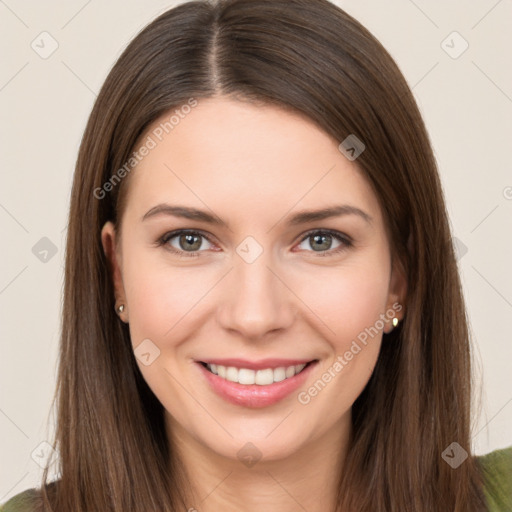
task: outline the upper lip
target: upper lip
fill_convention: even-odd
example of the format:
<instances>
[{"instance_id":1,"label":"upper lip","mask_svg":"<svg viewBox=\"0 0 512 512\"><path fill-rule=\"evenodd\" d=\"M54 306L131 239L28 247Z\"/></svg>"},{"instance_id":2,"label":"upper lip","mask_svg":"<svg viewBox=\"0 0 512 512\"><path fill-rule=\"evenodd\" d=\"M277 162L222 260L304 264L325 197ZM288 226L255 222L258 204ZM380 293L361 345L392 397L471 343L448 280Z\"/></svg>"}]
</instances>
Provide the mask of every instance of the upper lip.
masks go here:
<instances>
[{"instance_id":1,"label":"upper lip","mask_svg":"<svg viewBox=\"0 0 512 512\"><path fill-rule=\"evenodd\" d=\"M229 367L243 368L247 369L258 370L272 368L272 369L297 365L304 364L314 361L314 359L291 359L269 358L257 361L253 361L237 358L231 358L227 359L207 359L199 361L203 363L219 365Z\"/></svg>"}]
</instances>

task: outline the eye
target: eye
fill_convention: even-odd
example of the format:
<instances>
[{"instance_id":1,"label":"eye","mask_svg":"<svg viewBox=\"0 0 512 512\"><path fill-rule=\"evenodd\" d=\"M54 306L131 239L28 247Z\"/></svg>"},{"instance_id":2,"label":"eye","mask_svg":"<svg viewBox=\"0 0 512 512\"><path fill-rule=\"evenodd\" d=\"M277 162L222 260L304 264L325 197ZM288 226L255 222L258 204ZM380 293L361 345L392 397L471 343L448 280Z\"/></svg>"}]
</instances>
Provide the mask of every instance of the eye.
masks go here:
<instances>
[{"instance_id":1,"label":"eye","mask_svg":"<svg viewBox=\"0 0 512 512\"><path fill-rule=\"evenodd\" d=\"M190 230L180 230L164 234L157 242L157 245L164 246L166 250L183 257L199 257L201 252L210 248L204 246L212 243L207 236L198 231ZM308 244L312 251L305 249L308 252L316 252L318 256L324 257L338 254L352 246L354 244L348 236L336 231L328 230L317 230L319 229L308 232L303 237L299 245ZM338 244L333 250L333 238Z\"/></svg>"},{"instance_id":2,"label":"eye","mask_svg":"<svg viewBox=\"0 0 512 512\"><path fill-rule=\"evenodd\" d=\"M348 236L336 231L328 230L315 230L307 233L302 239L301 244L308 244L313 250L313 252L319 253L318 256L329 256L341 253L343 251L352 246L352 242ZM333 239L337 241L338 244L333 250L332 247Z\"/></svg>"},{"instance_id":3,"label":"eye","mask_svg":"<svg viewBox=\"0 0 512 512\"><path fill-rule=\"evenodd\" d=\"M166 249L180 256L189 257L197 257L201 249L205 249L203 241L212 244L207 237L198 231L184 230L180 230L175 232L167 233L162 236L158 242L159 245L165 246Z\"/></svg>"}]
</instances>

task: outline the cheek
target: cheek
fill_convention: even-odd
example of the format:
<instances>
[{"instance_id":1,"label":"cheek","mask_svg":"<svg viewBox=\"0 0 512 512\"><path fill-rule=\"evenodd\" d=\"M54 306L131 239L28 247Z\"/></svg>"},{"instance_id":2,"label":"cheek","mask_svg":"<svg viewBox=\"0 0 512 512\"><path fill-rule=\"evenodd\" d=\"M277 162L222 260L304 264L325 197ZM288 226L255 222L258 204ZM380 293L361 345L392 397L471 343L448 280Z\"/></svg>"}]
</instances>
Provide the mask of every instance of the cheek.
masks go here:
<instances>
[{"instance_id":1,"label":"cheek","mask_svg":"<svg viewBox=\"0 0 512 512\"><path fill-rule=\"evenodd\" d=\"M200 301L207 291L204 277L191 269L179 268L171 268L142 255L126 262L123 271L125 289L129 313L129 323L130 335L135 354L147 352L158 354L154 361L146 366L141 358L137 357L137 363L146 382L166 409L172 412L173 416L180 417L182 411L189 411L190 398L175 379L181 381L184 377L183 372L187 369L184 365L187 342L196 331L192 326L197 324L197 313L200 309ZM185 414L181 421L186 425L189 419ZM147 344L145 340L151 340L152 344ZM143 351L139 347L149 347Z\"/></svg>"},{"instance_id":2,"label":"cheek","mask_svg":"<svg viewBox=\"0 0 512 512\"><path fill-rule=\"evenodd\" d=\"M186 323L193 316L195 307L215 283L215 278L210 284L205 273L185 265L172 267L155 251L140 250L131 253L131 257L124 260L123 275L123 280L129 311L129 323L132 336L132 342L135 346L143 339L148 338L157 340L160 345L162 340L177 339L176 334Z\"/></svg>"},{"instance_id":3,"label":"cheek","mask_svg":"<svg viewBox=\"0 0 512 512\"><path fill-rule=\"evenodd\" d=\"M382 316L385 312L388 292L388 277L385 262L381 265L344 268L335 276L331 276L329 289L311 295L311 307L320 317L319 321L326 325L322 331L329 344L329 355L323 361L318 373L318 377L298 394L298 402L304 406L311 418L322 417L327 425L337 421L349 410L366 385L374 370L381 347L383 323Z\"/></svg>"},{"instance_id":4,"label":"cheek","mask_svg":"<svg viewBox=\"0 0 512 512\"><path fill-rule=\"evenodd\" d=\"M389 289L389 270L385 261L372 265L362 264L342 266L337 270L329 269L312 275L315 279L302 284L298 296L307 298L306 304L315 313L319 326L322 325L322 331L336 349L341 350L362 332L376 325L379 330L383 329L382 321L379 321L380 315L385 312Z\"/></svg>"}]
</instances>

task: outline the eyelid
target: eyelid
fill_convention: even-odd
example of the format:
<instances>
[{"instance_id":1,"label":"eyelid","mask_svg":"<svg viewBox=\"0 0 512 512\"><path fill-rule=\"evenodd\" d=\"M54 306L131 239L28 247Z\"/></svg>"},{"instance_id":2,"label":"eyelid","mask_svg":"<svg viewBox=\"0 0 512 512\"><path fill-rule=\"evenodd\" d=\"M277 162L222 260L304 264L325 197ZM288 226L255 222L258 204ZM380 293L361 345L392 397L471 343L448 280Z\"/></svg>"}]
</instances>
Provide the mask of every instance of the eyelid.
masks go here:
<instances>
[{"instance_id":1,"label":"eyelid","mask_svg":"<svg viewBox=\"0 0 512 512\"><path fill-rule=\"evenodd\" d=\"M305 234L301 235L303 237L299 240L301 242L316 233L328 234L347 243L353 243L352 238L344 233L339 231L326 228L317 228L307 231Z\"/></svg>"},{"instance_id":2,"label":"eyelid","mask_svg":"<svg viewBox=\"0 0 512 512\"><path fill-rule=\"evenodd\" d=\"M186 234L190 234L194 235L196 234L201 236L208 240L212 244L211 235L207 234L201 230L197 229L189 229L179 229L172 231L167 232L162 235L159 240L167 241L179 235Z\"/></svg>"}]
</instances>

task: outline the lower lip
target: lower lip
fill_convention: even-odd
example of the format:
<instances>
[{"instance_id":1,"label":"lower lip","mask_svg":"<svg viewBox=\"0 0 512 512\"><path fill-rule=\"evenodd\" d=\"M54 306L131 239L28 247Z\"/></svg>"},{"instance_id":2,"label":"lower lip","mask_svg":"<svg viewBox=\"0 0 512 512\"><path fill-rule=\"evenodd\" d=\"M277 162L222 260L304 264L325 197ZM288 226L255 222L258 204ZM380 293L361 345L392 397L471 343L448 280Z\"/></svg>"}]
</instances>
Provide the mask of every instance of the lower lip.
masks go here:
<instances>
[{"instance_id":1,"label":"lower lip","mask_svg":"<svg viewBox=\"0 0 512 512\"><path fill-rule=\"evenodd\" d=\"M197 363L212 389L221 397L231 403L237 405L254 408L260 408L272 405L278 402L298 389L305 381L317 362L313 361L298 374L293 377L268 385L244 385L226 380L211 372L205 367L201 363Z\"/></svg>"}]
</instances>

